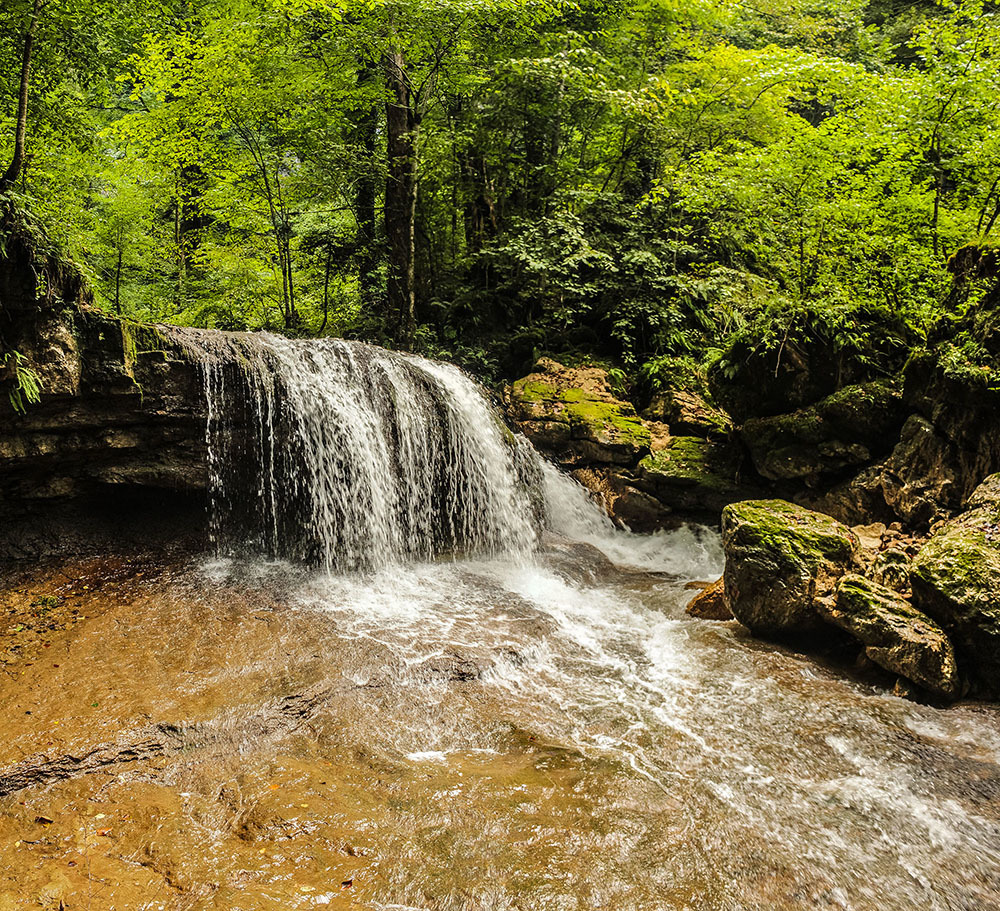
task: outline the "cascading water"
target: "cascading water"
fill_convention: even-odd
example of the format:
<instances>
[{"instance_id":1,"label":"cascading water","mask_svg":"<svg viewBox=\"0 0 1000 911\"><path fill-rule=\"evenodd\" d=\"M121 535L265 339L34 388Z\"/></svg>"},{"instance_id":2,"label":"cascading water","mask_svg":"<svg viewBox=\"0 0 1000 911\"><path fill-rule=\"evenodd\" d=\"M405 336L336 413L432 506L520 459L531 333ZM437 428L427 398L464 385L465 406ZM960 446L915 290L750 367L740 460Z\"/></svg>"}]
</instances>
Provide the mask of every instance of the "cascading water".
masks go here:
<instances>
[{"instance_id":1,"label":"cascading water","mask_svg":"<svg viewBox=\"0 0 1000 911\"><path fill-rule=\"evenodd\" d=\"M429 559L444 551L488 554L529 552L536 539L530 494L538 467L527 444L510 433L476 384L456 367L359 343L338 340L296 341L265 333L224 333L172 328L173 337L196 359L202 372L207 402L211 529L219 550L285 557L332 569L373 569L404 559Z\"/></svg>"},{"instance_id":2,"label":"cascading water","mask_svg":"<svg viewBox=\"0 0 1000 911\"><path fill-rule=\"evenodd\" d=\"M175 330L202 365L208 404L214 526L222 551L284 556L330 569L366 568L371 572L318 573L284 563L217 560L198 574L189 623L174 623L177 646L155 666L202 654L202 638L213 628L231 656L218 672L190 675L224 691L230 674L241 705L254 674L267 700L290 693L334 694L295 737L259 745L257 798L296 788L301 811L341 768L352 786L323 793L315 835L271 809L243 828L229 859L238 889L266 888L266 906L297 907L338 902L342 886L358 890L359 907L476 911L619 908L631 911L809 911L814 908L952 911L995 907L1000 887L1000 748L995 709L968 705L939 712L746 636L737 624L700 622L685 616L686 581L718 577L723 561L717 533L687 528L642 537L617 528L575 483L508 434L478 387L455 368L354 343ZM354 812L353 837L371 841L367 879L330 875L343 835L320 833ZM228 592L273 591L242 625L232 622ZM244 838L260 837L263 869L249 876ZM206 864L216 882L222 849L211 846ZM294 634L261 633L261 624L293 624ZM247 742L238 740L240 770L254 761ZM206 612L202 587L226 606ZM204 805L215 807L221 791L214 779ZM233 835L229 822L212 836L221 844ZM463 553L462 560L433 561L442 552ZM228 647L233 629L251 644ZM268 598L296 610L268 612Z\"/></svg>"}]
</instances>

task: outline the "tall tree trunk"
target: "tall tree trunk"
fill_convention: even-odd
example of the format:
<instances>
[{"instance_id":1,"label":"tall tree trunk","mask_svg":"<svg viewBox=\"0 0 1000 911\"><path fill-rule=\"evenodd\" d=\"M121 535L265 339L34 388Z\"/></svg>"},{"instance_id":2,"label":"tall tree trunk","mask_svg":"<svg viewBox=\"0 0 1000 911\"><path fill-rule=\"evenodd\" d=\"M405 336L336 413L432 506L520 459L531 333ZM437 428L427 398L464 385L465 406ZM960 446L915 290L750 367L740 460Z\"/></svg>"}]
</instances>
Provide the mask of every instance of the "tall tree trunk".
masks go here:
<instances>
[{"instance_id":1,"label":"tall tree trunk","mask_svg":"<svg viewBox=\"0 0 1000 911\"><path fill-rule=\"evenodd\" d=\"M5 191L13 186L21 172L24 160L25 140L27 125L27 112L33 48L43 4L42 0L34 0L29 24L24 41L14 148L11 163L0 179L0 192Z\"/></svg>"},{"instance_id":2,"label":"tall tree trunk","mask_svg":"<svg viewBox=\"0 0 1000 911\"><path fill-rule=\"evenodd\" d=\"M119 231L116 269L115 278L115 297L114 304L116 313L120 316L122 313L120 295L121 281L123 262L123 239Z\"/></svg>"},{"instance_id":3,"label":"tall tree trunk","mask_svg":"<svg viewBox=\"0 0 1000 911\"><path fill-rule=\"evenodd\" d=\"M378 267L380 256L376 237L377 223L376 209L377 201L376 173L374 164L377 154L379 118L377 109L373 108L361 117L359 125L360 143L363 150L362 172L356 186L357 235L356 244L359 255L359 281L361 298L369 313L376 312L380 293L378 282Z\"/></svg>"},{"instance_id":4,"label":"tall tree trunk","mask_svg":"<svg viewBox=\"0 0 1000 911\"><path fill-rule=\"evenodd\" d=\"M415 232L417 190L416 167L416 144L419 122L406 76L405 59L401 52L389 52L384 59L385 76L392 96L386 105L388 170L385 197L385 221L389 247L387 295L387 326L389 333L402 348L411 347L416 327Z\"/></svg>"}]
</instances>

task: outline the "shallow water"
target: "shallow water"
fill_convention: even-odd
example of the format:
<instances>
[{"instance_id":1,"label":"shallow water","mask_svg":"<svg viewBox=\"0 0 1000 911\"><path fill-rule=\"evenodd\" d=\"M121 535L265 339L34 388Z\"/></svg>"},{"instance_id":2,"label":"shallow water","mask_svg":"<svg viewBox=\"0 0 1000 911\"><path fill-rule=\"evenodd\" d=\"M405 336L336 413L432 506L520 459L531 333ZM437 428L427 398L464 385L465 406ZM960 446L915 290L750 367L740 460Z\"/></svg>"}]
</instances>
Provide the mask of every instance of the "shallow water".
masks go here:
<instances>
[{"instance_id":1,"label":"shallow water","mask_svg":"<svg viewBox=\"0 0 1000 911\"><path fill-rule=\"evenodd\" d=\"M795 654L750 640L736 624L687 619L685 581L718 575L721 553L714 533L684 529L647 538L616 532L565 495L552 534L536 559L439 561L334 577L277 563L195 563L87 589L74 582L85 619L50 637L50 647L12 671L2 691L6 739L0 747L0 775L28 757L86 756L96 745L141 743L156 722L173 725L164 751L130 761L127 754L87 775L48 780L0 799L0 909L30 907L271 909L338 907L381 909L989 909L1000 894L1000 714L973 703L942 710L911 703Z\"/></svg>"}]
</instances>

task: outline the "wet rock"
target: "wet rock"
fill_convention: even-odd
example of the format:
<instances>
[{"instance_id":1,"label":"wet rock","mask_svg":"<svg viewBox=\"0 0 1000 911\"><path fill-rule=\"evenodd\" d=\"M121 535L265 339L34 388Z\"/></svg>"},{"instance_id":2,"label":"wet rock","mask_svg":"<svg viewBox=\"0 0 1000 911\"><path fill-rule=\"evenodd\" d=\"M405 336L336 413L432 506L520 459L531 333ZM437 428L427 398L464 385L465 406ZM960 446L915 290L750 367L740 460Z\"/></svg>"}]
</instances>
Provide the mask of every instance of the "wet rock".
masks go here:
<instances>
[{"instance_id":1,"label":"wet rock","mask_svg":"<svg viewBox=\"0 0 1000 911\"><path fill-rule=\"evenodd\" d=\"M810 406L788 414L750 419L744 423L740 432L758 473L771 480L784 480L796 478L815 478L867 463L881 448L884 452L896 437L906 415L901 390L891 381L883 380L845 387Z\"/></svg>"},{"instance_id":2,"label":"wet rock","mask_svg":"<svg viewBox=\"0 0 1000 911\"><path fill-rule=\"evenodd\" d=\"M651 429L637 416L633 405L614 396L606 370L595 367L568 368L545 357L536 363L533 373L513 383L507 394L509 410L518 428L537 446L552 453L566 465L593 463L633 465L651 448Z\"/></svg>"},{"instance_id":3,"label":"wet rock","mask_svg":"<svg viewBox=\"0 0 1000 911\"><path fill-rule=\"evenodd\" d=\"M859 564L860 544L851 530L831 517L779 500L755 500L731 504L722 512L722 530L726 561L724 579L730 607L735 617L752 631L762 635L794 635L814 633L823 627L816 610L816 600L831 595L839 578Z\"/></svg>"},{"instance_id":4,"label":"wet rock","mask_svg":"<svg viewBox=\"0 0 1000 911\"><path fill-rule=\"evenodd\" d=\"M691 599L686 608L686 614L701 619L719 621L733 620L733 614L730 608L726 597L724 577L721 577L717 580L709 584Z\"/></svg>"},{"instance_id":5,"label":"wet rock","mask_svg":"<svg viewBox=\"0 0 1000 911\"><path fill-rule=\"evenodd\" d=\"M945 523L933 533L914 559L910 575L915 604L941 624L955 644L963 674L968 676L976 694L995 698L1000 695L1000 505L993 496L997 479L991 478L973 494L973 501L982 504Z\"/></svg>"},{"instance_id":6,"label":"wet rock","mask_svg":"<svg viewBox=\"0 0 1000 911\"><path fill-rule=\"evenodd\" d=\"M955 447L936 431L935 427L923 417L914 415L907 419L902 429L899 442L883 466L879 482L885 502L902 519L912 526L926 526L937 517L948 514L961 506L962 490L957 470L960 459Z\"/></svg>"},{"instance_id":7,"label":"wet rock","mask_svg":"<svg viewBox=\"0 0 1000 911\"><path fill-rule=\"evenodd\" d=\"M701 395L695 391L684 389L671 389L654 394L649 406L642 413L647 420L665 423L670 427L672 434L710 438L725 438L729 433L732 426L728 415L713 406Z\"/></svg>"},{"instance_id":8,"label":"wet rock","mask_svg":"<svg viewBox=\"0 0 1000 911\"><path fill-rule=\"evenodd\" d=\"M954 650L948 637L940 626L894 591L856 574L847 574L837 583L835 603L818 601L816 607L823 618L847 632L865 646L865 654L878 665L909 680L935 695L949 699L959 694L959 679Z\"/></svg>"},{"instance_id":9,"label":"wet rock","mask_svg":"<svg viewBox=\"0 0 1000 911\"><path fill-rule=\"evenodd\" d=\"M729 503L755 496L759 491L737 481L737 461L729 445L693 437L672 437L667 448L652 453L641 460L636 471L636 485L674 510L697 511L716 514Z\"/></svg>"},{"instance_id":10,"label":"wet rock","mask_svg":"<svg viewBox=\"0 0 1000 911\"><path fill-rule=\"evenodd\" d=\"M636 479L631 469L615 467L587 467L575 469L572 473L573 478L590 491L612 518L638 532L651 531L660 528L672 521L672 508L648 493L638 488Z\"/></svg>"},{"instance_id":11,"label":"wet rock","mask_svg":"<svg viewBox=\"0 0 1000 911\"><path fill-rule=\"evenodd\" d=\"M618 578L621 574L613 562L597 547L585 542L573 540L547 531L542 538L542 548L547 561L558 572L566 578L572 581L583 579L593 582L604 583Z\"/></svg>"}]
</instances>

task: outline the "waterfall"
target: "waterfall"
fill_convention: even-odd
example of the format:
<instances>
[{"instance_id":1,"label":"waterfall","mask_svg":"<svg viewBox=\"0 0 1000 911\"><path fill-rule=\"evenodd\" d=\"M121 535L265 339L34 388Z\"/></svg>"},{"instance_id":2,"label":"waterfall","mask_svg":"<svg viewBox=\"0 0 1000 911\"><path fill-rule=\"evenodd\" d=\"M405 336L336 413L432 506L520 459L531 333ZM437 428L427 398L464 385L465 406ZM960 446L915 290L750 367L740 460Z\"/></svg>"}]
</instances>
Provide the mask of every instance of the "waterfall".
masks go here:
<instances>
[{"instance_id":1,"label":"waterfall","mask_svg":"<svg viewBox=\"0 0 1000 911\"><path fill-rule=\"evenodd\" d=\"M206 395L211 535L223 554L255 553L307 562L331 570L375 569L402 560L427 560L445 552L519 555L531 551L536 537L532 490L537 488L538 461L527 442L511 433L477 384L456 367L362 343L331 339L300 341L265 333L233 333L171 328L171 335L199 365Z\"/></svg>"}]
</instances>

